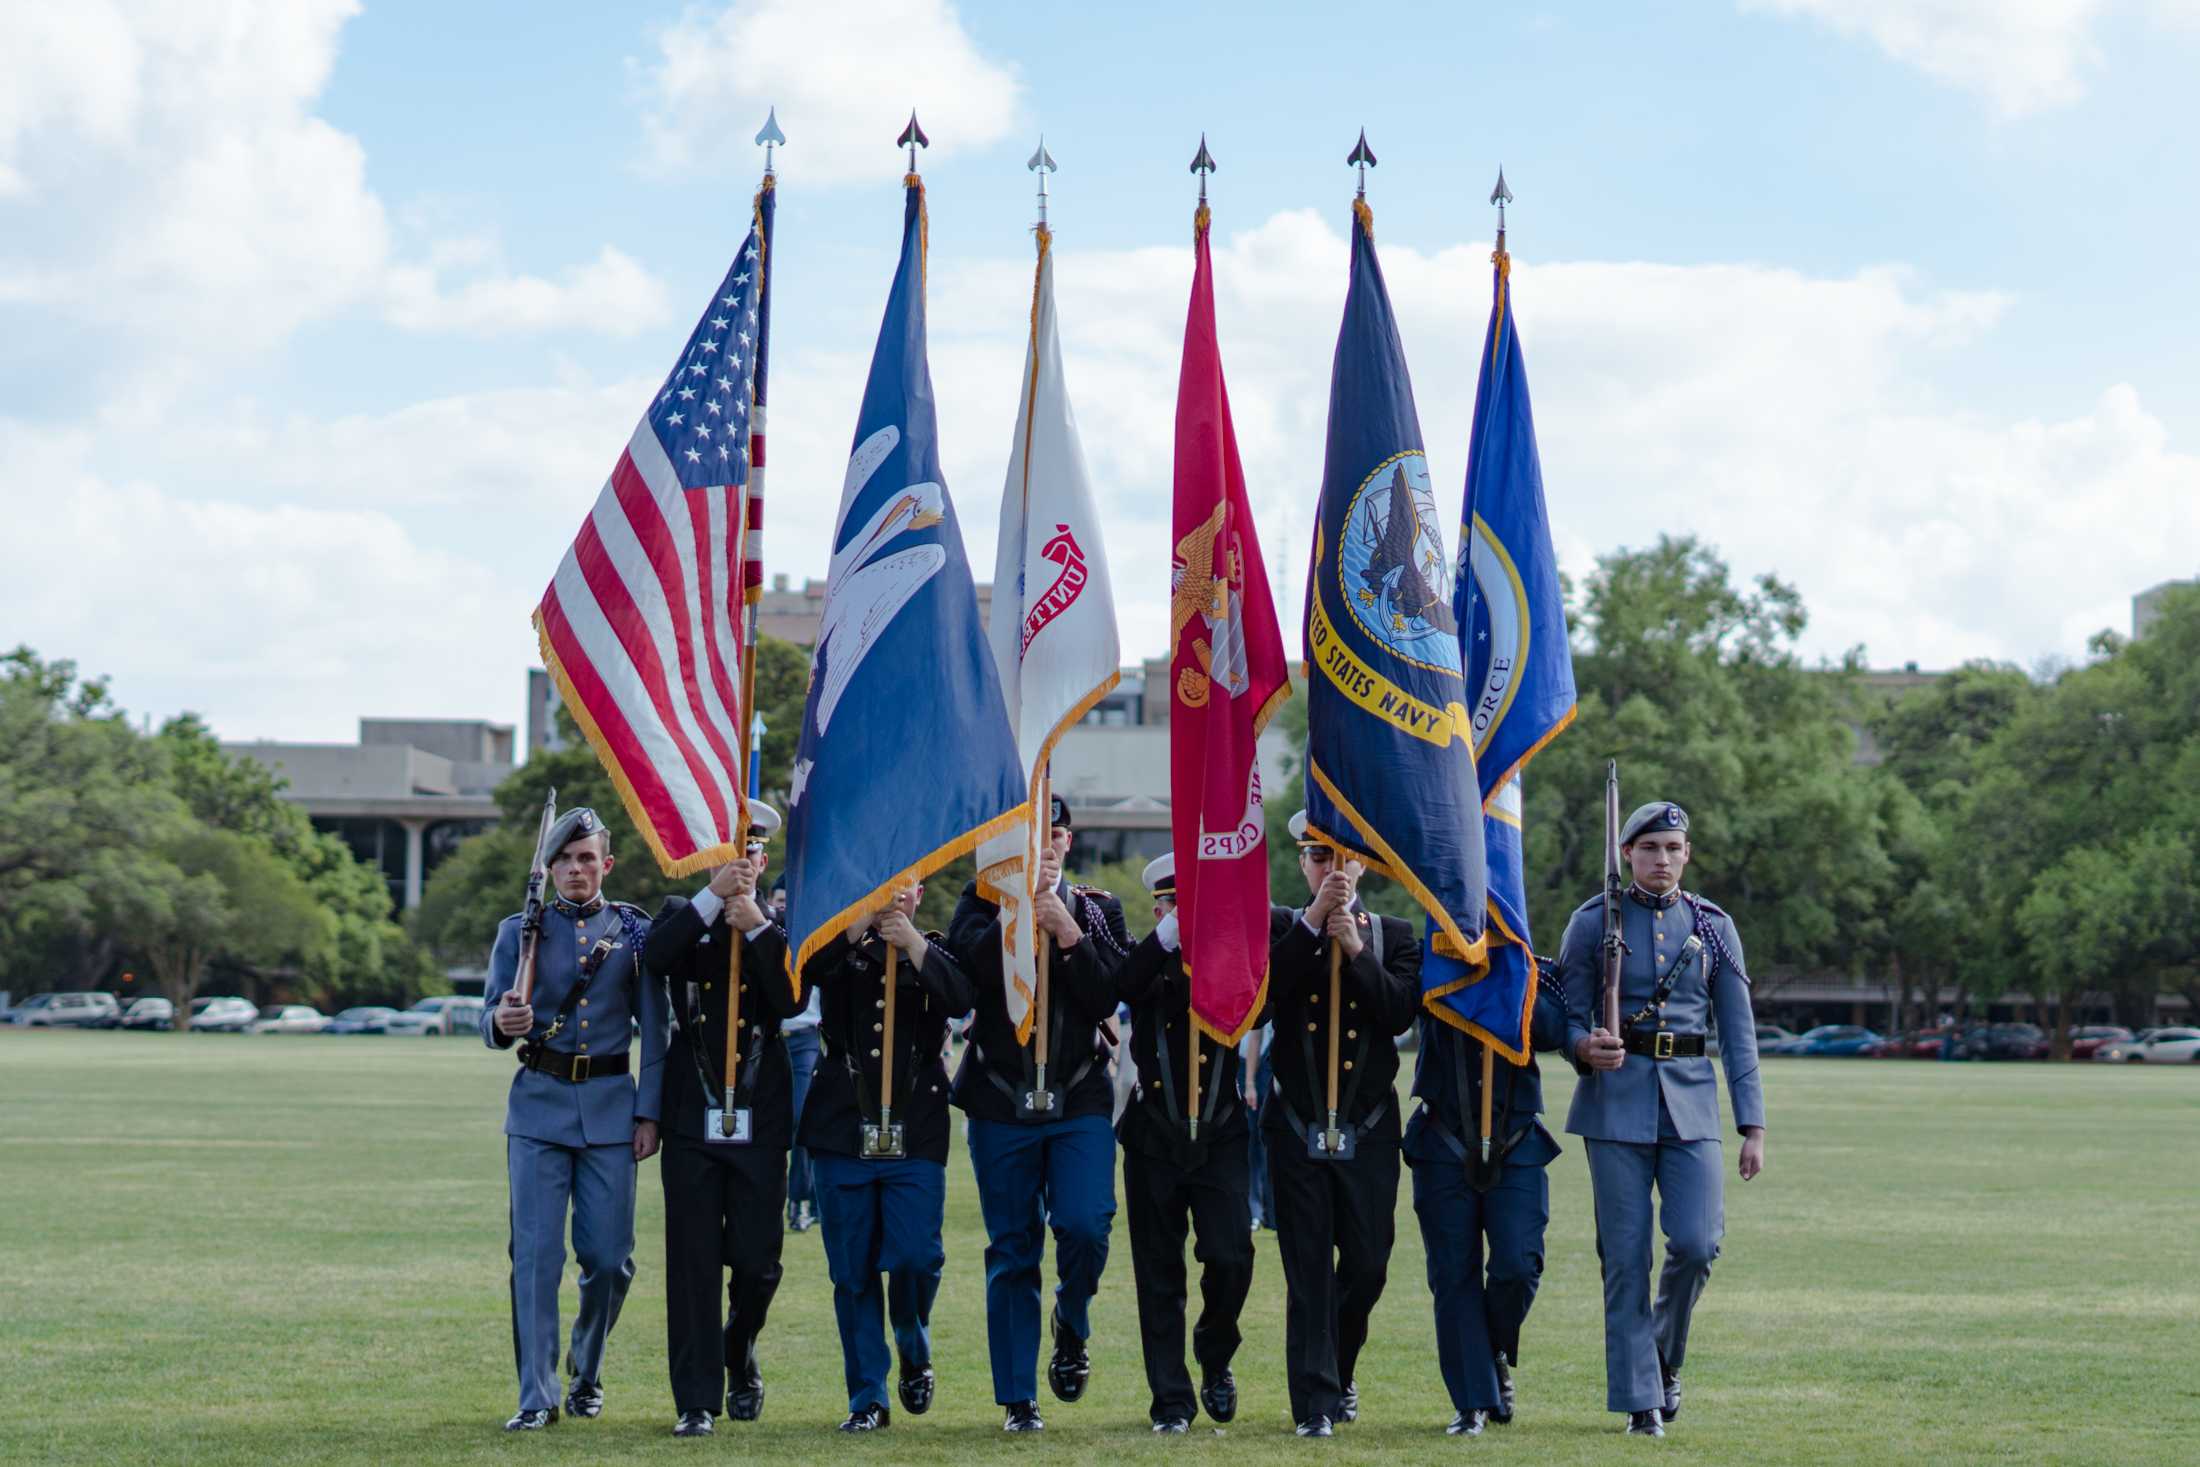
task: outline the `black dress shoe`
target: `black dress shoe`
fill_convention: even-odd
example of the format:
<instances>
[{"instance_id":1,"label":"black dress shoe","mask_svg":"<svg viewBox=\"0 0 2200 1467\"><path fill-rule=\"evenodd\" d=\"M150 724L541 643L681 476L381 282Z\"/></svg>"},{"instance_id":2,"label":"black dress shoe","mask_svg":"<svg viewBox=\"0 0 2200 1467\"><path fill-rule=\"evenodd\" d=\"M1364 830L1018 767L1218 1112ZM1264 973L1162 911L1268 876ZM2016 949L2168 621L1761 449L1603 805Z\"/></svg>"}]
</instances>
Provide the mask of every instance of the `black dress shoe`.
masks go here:
<instances>
[{"instance_id":1,"label":"black dress shoe","mask_svg":"<svg viewBox=\"0 0 2200 1467\"><path fill-rule=\"evenodd\" d=\"M1043 1431L1044 1427L1036 1401L1015 1402L1007 1406L1003 1430L1014 1433Z\"/></svg>"},{"instance_id":2,"label":"black dress shoe","mask_svg":"<svg viewBox=\"0 0 2200 1467\"><path fill-rule=\"evenodd\" d=\"M1663 1438L1664 1433L1660 1412L1654 1409L1631 1412L1626 1434Z\"/></svg>"},{"instance_id":3,"label":"black dress shoe","mask_svg":"<svg viewBox=\"0 0 2200 1467\"><path fill-rule=\"evenodd\" d=\"M1159 1435L1183 1435L1188 1433L1189 1423L1183 1418L1171 1417L1155 1421L1152 1426L1153 1433Z\"/></svg>"},{"instance_id":4,"label":"black dress shoe","mask_svg":"<svg viewBox=\"0 0 2200 1467\"><path fill-rule=\"evenodd\" d=\"M541 1409L522 1409L515 1413L504 1425L503 1430L510 1432L541 1430L556 1422L559 1413L556 1408Z\"/></svg>"},{"instance_id":5,"label":"black dress shoe","mask_svg":"<svg viewBox=\"0 0 2200 1467\"><path fill-rule=\"evenodd\" d=\"M1498 1407L1487 1413L1490 1421L1496 1424L1510 1424L1513 1419L1516 1401L1514 1381L1510 1363L1503 1351L1495 1355L1495 1366L1499 1389L1500 1401Z\"/></svg>"},{"instance_id":6,"label":"black dress shoe","mask_svg":"<svg viewBox=\"0 0 2200 1467\"><path fill-rule=\"evenodd\" d=\"M1348 1381L1340 1398L1336 1419L1338 1425L1357 1422L1359 1399L1357 1392L1356 1381Z\"/></svg>"},{"instance_id":7,"label":"black dress shoe","mask_svg":"<svg viewBox=\"0 0 2200 1467\"><path fill-rule=\"evenodd\" d=\"M897 1391L902 1407L911 1415L921 1415L929 1410L933 1400L936 1384L935 1374L929 1365L911 1367L905 1361L901 1367L897 1384Z\"/></svg>"},{"instance_id":8,"label":"black dress shoe","mask_svg":"<svg viewBox=\"0 0 2200 1467\"><path fill-rule=\"evenodd\" d=\"M593 1419L601 1415L603 1407L603 1393L600 1386L575 1380L570 1387L565 1403L565 1411L569 1416L581 1419Z\"/></svg>"},{"instance_id":9,"label":"black dress shoe","mask_svg":"<svg viewBox=\"0 0 2200 1467\"><path fill-rule=\"evenodd\" d=\"M1065 1324L1057 1306L1052 1315L1054 1346L1048 1369L1048 1382L1053 1394L1066 1403L1075 1403L1084 1393L1090 1377L1090 1364L1086 1341L1072 1333Z\"/></svg>"},{"instance_id":10,"label":"black dress shoe","mask_svg":"<svg viewBox=\"0 0 2200 1467\"><path fill-rule=\"evenodd\" d=\"M851 1413L838 1429L845 1433L857 1433L881 1430L890 1426L890 1413L884 1405L874 1404Z\"/></svg>"},{"instance_id":11,"label":"black dress shoe","mask_svg":"<svg viewBox=\"0 0 2200 1467\"><path fill-rule=\"evenodd\" d=\"M1677 1371L1664 1370L1661 1366L1661 1373L1663 1392L1662 1421L1669 1422L1676 1418L1680 1411L1682 1390Z\"/></svg>"},{"instance_id":12,"label":"black dress shoe","mask_svg":"<svg viewBox=\"0 0 2200 1467\"><path fill-rule=\"evenodd\" d=\"M1329 1417L1318 1414L1296 1424L1295 1435L1304 1438L1330 1438L1335 1434Z\"/></svg>"},{"instance_id":13,"label":"black dress shoe","mask_svg":"<svg viewBox=\"0 0 2200 1467\"><path fill-rule=\"evenodd\" d=\"M745 1382L729 1392L727 1400L727 1413L731 1419L744 1422L759 1420L765 1397L765 1386L759 1370L752 1364Z\"/></svg>"},{"instance_id":14,"label":"black dress shoe","mask_svg":"<svg viewBox=\"0 0 2200 1467\"><path fill-rule=\"evenodd\" d=\"M1483 1432L1488 1413L1478 1409L1458 1413L1453 1422L1445 1429L1448 1436L1480 1436Z\"/></svg>"},{"instance_id":15,"label":"black dress shoe","mask_svg":"<svg viewBox=\"0 0 2200 1467\"><path fill-rule=\"evenodd\" d=\"M672 1433L677 1437L708 1437L714 1435L714 1426L712 1412L703 1409L681 1412Z\"/></svg>"},{"instance_id":16,"label":"black dress shoe","mask_svg":"<svg viewBox=\"0 0 2200 1467\"><path fill-rule=\"evenodd\" d=\"M1218 1423L1227 1423L1233 1419L1237 1408L1237 1391L1232 1372L1226 1367L1212 1374L1203 1373L1199 1396L1202 1407L1210 1418Z\"/></svg>"}]
</instances>

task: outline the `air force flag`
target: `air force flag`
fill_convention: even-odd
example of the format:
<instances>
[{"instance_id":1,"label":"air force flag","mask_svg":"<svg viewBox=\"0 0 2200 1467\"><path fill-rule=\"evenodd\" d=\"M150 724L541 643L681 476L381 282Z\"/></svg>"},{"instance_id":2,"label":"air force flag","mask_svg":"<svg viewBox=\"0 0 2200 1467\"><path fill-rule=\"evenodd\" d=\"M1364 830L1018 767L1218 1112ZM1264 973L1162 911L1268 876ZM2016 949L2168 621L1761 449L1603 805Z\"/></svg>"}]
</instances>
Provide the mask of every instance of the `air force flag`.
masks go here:
<instances>
[{"instance_id":1,"label":"air force flag","mask_svg":"<svg viewBox=\"0 0 2200 1467\"><path fill-rule=\"evenodd\" d=\"M907 179L903 246L875 351L846 475L790 795L787 873L791 971L851 920L1015 822L1028 805L1022 769L939 458L926 341L923 187L914 173Z\"/></svg>"},{"instance_id":2,"label":"air force flag","mask_svg":"<svg viewBox=\"0 0 2200 1467\"><path fill-rule=\"evenodd\" d=\"M1304 651L1309 670L1309 733L1306 794L1309 834L1345 849L1405 886L1432 920L1434 948L1478 972L1485 966L1483 830L1452 583L1452 561L1435 508L1405 360L1372 239L1372 217L1363 201L1355 201L1350 287L1334 360L1325 470L1308 579Z\"/></svg>"},{"instance_id":3,"label":"air force flag","mask_svg":"<svg viewBox=\"0 0 2200 1467\"><path fill-rule=\"evenodd\" d=\"M1509 259L1500 242L1495 262L1494 295L1472 427L1456 601L1484 811L1488 862L1489 972L1480 982L1456 962L1433 956L1423 967L1425 998L1433 1012L1520 1064L1528 1058L1530 1022L1539 978L1525 908L1521 773L1533 755L1567 726L1575 716L1576 694L1562 591L1549 529L1526 374L1509 304Z\"/></svg>"}]
</instances>

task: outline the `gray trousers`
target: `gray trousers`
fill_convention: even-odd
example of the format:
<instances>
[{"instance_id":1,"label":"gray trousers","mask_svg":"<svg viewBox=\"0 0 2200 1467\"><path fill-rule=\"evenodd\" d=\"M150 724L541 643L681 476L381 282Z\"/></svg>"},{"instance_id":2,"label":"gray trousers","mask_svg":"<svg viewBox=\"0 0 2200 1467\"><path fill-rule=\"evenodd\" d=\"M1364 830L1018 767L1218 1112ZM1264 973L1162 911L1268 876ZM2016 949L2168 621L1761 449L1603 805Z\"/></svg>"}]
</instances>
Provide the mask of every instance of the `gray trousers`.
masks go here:
<instances>
[{"instance_id":1,"label":"gray trousers","mask_svg":"<svg viewBox=\"0 0 2200 1467\"><path fill-rule=\"evenodd\" d=\"M633 1277L636 1165L631 1145L568 1148L523 1137L507 1136L510 1207L511 1306L520 1409L547 1409L560 1405L558 1293L565 1263L566 1218L571 1209L573 1251L579 1266L578 1303L565 1370L577 1381L600 1385L603 1351Z\"/></svg>"},{"instance_id":2,"label":"gray trousers","mask_svg":"<svg viewBox=\"0 0 2200 1467\"><path fill-rule=\"evenodd\" d=\"M1722 1144L1717 1140L1683 1141L1667 1137L1652 1145L1585 1139L1592 1184L1604 1290L1608 1410L1622 1412L1646 1410L1663 1404L1661 1366L1678 1372L1683 1363L1693 1310L1707 1282L1723 1235ZM1652 1185L1658 1194L1658 1225L1667 1241L1654 1307L1648 1285L1652 1259Z\"/></svg>"}]
</instances>

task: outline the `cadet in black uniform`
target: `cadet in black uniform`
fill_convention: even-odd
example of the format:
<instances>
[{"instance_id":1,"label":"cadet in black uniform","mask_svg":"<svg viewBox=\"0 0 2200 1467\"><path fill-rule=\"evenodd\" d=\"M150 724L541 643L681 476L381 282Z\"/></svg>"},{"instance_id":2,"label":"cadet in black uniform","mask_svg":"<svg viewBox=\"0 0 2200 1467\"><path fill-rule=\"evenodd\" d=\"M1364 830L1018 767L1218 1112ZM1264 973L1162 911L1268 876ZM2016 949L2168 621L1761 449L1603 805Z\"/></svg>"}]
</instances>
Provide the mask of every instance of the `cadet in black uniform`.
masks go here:
<instances>
[{"instance_id":1,"label":"cadet in black uniform","mask_svg":"<svg viewBox=\"0 0 2200 1467\"><path fill-rule=\"evenodd\" d=\"M1202 1367L1198 1401L1218 1424L1235 1415L1237 1394L1230 1364L1241 1341L1238 1320L1253 1276L1248 1128L1237 1048L1200 1035L1189 1014L1190 990L1180 951L1173 853L1149 863L1144 874L1159 925L1134 948L1117 971L1116 991L1133 1015L1128 1047L1137 1072L1137 1090L1118 1123L1144 1362L1152 1395L1149 1412L1156 1434L1184 1434L1197 1410L1184 1356L1187 1276L1184 1255L1188 1220L1196 1231L1195 1255L1201 1264L1202 1313L1193 1331L1193 1352ZM1196 1111L1189 1098L1188 1047L1196 1044L1201 1085Z\"/></svg>"},{"instance_id":2,"label":"cadet in black uniform","mask_svg":"<svg viewBox=\"0 0 2200 1467\"><path fill-rule=\"evenodd\" d=\"M1304 810L1289 822L1313 902L1302 912L1279 906L1272 911L1271 978L1273 1094L1261 1109L1275 1199L1279 1251L1287 1286L1286 1358L1292 1414L1299 1436L1330 1437L1333 1422L1357 1419L1357 1393L1353 1373L1373 1308L1383 1291L1393 1242L1401 1131L1394 1082L1398 1065L1394 1039L1411 1024L1420 1004L1421 945L1408 922L1362 911L1355 895L1360 863L1335 861L1332 848L1306 839ZM1342 1019L1336 1133L1330 1134L1327 1088L1329 1032ZM1342 946L1341 1017L1330 999L1330 943Z\"/></svg>"},{"instance_id":3,"label":"cadet in black uniform","mask_svg":"<svg viewBox=\"0 0 2200 1467\"><path fill-rule=\"evenodd\" d=\"M1545 967L1530 1021L1531 1057L1524 1067L1493 1055L1489 1162L1481 1160L1482 1042L1423 1009L1419 1019L1420 1041L1412 1095L1420 1102L1404 1131L1404 1156L1413 1173L1414 1207L1423 1235L1436 1324L1439 1369L1457 1414L1447 1430L1452 1435L1480 1435L1486 1421L1510 1423L1516 1402L1511 1368L1520 1361L1520 1332L1539 1285L1549 1213L1547 1165L1561 1150L1541 1121L1543 1091L1531 1050L1562 1050L1567 1032L1564 998L1554 964Z\"/></svg>"},{"instance_id":4,"label":"cadet in black uniform","mask_svg":"<svg viewBox=\"0 0 2200 1467\"><path fill-rule=\"evenodd\" d=\"M1129 948L1120 903L1104 891L1070 884L1059 875L1071 836L1067 803L1055 797L1051 848L1033 914L1039 940L1051 944L1047 1093L1034 1099L1038 1078L1033 1048L1020 1043L1008 1010L998 907L967 887L949 926L949 947L976 985L975 1017L951 1099L968 1117L967 1135L986 1229L988 1339L996 1401L1006 1409L1005 1431L1043 1430L1035 1398L1042 1260L1047 1229L1055 1234L1057 1273L1049 1386L1061 1401L1079 1400L1089 1380L1089 1305L1104 1269L1115 1206L1112 1095L1104 1027L1116 1008L1114 972Z\"/></svg>"},{"instance_id":5,"label":"cadet in black uniform","mask_svg":"<svg viewBox=\"0 0 2200 1467\"><path fill-rule=\"evenodd\" d=\"M756 902L757 861L745 858L722 867L693 901L668 897L654 920L645 953L649 969L666 984L677 1025L665 1067L661 1180L665 1196L669 1362L680 1436L710 1436L721 1399L733 1420L750 1421L760 1416L765 1392L755 1345L781 1277L782 1209L792 1128L791 1074L779 1024L803 1008L786 977L787 935ZM725 1103L725 1065L731 942L736 929L742 934L738 1054L732 1134L718 1121ZM776 811L751 799L751 850L780 823ZM729 1267L728 1313L719 1313L719 1286Z\"/></svg>"},{"instance_id":6,"label":"cadet in black uniform","mask_svg":"<svg viewBox=\"0 0 2200 1467\"><path fill-rule=\"evenodd\" d=\"M948 1081L943 1058L948 1022L973 1007L973 987L938 935L920 932L911 921L923 888L915 883L894 901L825 944L805 966L805 981L820 995L822 1048L798 1133L811 1158L849 1401L843 1432L869 1431L887 1427L885 1322L890 1318L900 1358L898 1397L912 1416L929 1410L934 1390L928 1322L944 1261L942 1229L949 1130ZM888 1009L886 979L889 953L895 960L894 1006Z\"/></svg>"}]
</instances>

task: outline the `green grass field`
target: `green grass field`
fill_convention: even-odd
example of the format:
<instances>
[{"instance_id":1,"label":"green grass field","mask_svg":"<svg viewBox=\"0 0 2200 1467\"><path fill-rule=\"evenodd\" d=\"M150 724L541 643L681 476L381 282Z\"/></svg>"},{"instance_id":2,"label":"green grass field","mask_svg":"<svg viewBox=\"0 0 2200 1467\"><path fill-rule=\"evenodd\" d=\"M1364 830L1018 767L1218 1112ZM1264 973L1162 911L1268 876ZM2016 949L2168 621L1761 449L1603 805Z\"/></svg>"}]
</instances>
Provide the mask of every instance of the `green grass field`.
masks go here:
<instances>
[{"instance_id":1,"label":"green grass field","mask_svg":"<svg viewBox=\"0 0 2200 1467\"><path fill-rule=\"evenodd\" d=\"M637 1281L608 1355L606 1416L521 1439L496 1430L514 1403L507 1312L501 1106L512 1062L467 1042L0 1032L0 1460L11 1462L373 1462L855 1457L880 1461L1254 1459L1603 1461L1638 1450L1702 1462L2191 1462L2200 1459L2200 1069L1782 1061L1769 1064L1770 1169L1747 1188L1729 1178L1725 1252L1696 1320L1686 1411L1663 1444L1625 1440L1603 1406L1601 1327L1586 1170L1578 1142L1553 1167L1548 1267L1526 1340L1519 1423L1474 1441L1446 1440L1419 1233L1402 1190L1398 1248L1360 1373L1364 1417L1327 1444L1290 1438L1281 1365L1282 1283L1271 1235L1261 1235L1234 1426L1167 1442L1149 1436L1124 1222L1095 1312L1094 1385L1075 1408L1047 1400L1043 1439L1003 1438L985 1367L980 1223L964 1150L950 1161L947 1274L935 1318L938 1405L872 1439L833 1433L846 1404L818 1236L786 1239L787 1274L762 1346L770 1397L763 1422L695 1443L674 1441L664 1360L661 1200L654 1161L642 1168ZM1545 1065L1561 1113L1570 1077Z\"/></svg>"}]
</instances>

